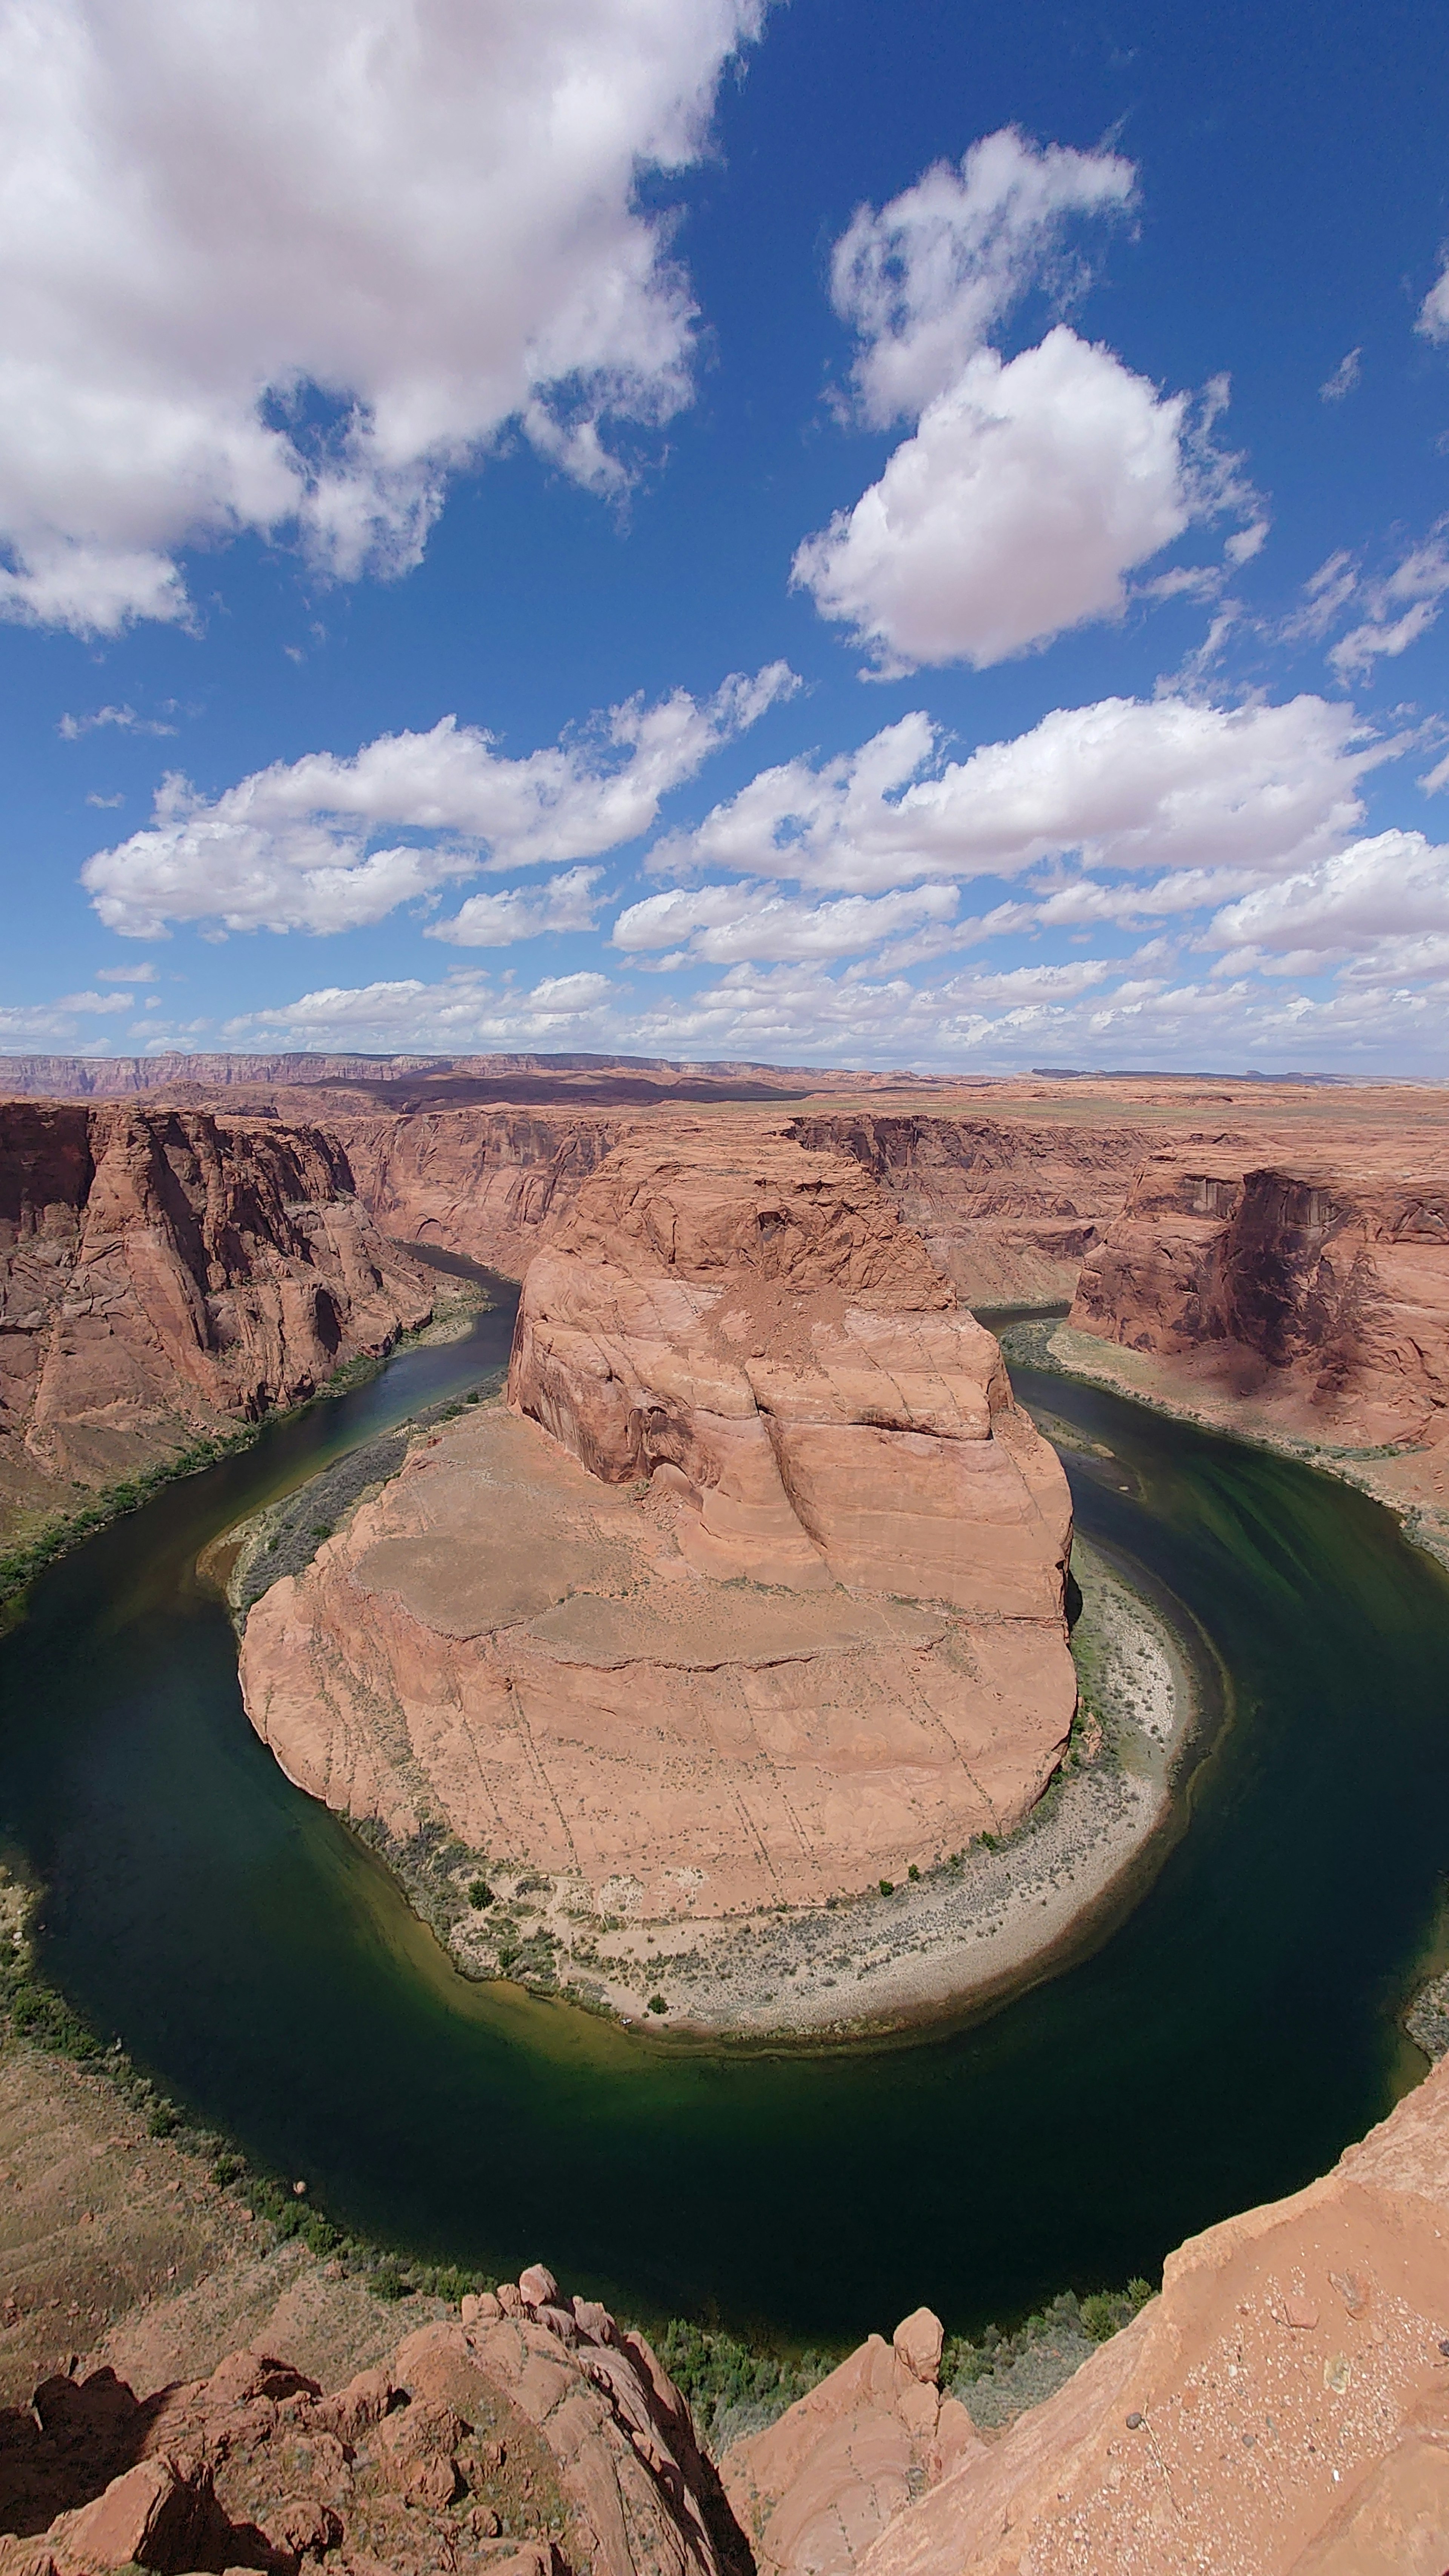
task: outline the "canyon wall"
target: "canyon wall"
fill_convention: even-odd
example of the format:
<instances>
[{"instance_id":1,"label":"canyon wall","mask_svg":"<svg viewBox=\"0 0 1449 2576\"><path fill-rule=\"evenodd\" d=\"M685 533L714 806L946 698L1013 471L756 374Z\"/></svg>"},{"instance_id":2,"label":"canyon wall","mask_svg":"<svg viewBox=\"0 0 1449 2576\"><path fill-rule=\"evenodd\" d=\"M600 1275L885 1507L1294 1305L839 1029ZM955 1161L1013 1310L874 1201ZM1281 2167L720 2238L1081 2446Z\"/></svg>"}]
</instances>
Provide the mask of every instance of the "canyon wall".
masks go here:
<instances>
[{"instance_id":1,"label":"canyon wall","mask_svg":"<svg viewBox=\"0 0 1449 2576\"><path fill-rule=\"evenodd\" d=\"M1121 1211L1136 1171L1153 1140L1152 1129L1127 1121L1067 1123L993 1119L987 1116L865 1112L807 1114L792 1122L791 1133L805 1146L851 1154L876 1176L968 1303L988 1307L1068 1302L1082 1262Z\"/></svg>"},{"instance_id":2,"label":"canyon wall","mask_svg":"<svg viewBox=\"0 0 1449 2576\"><path fill-rule=\"evenodd\" d=\"M1373 1446L1404 1442L1437 1445L1449 1427L1449 1154L1396 1139L1366 1153L1360 1140L1348 1138L1338 1152L1259 1160L1226 1139L1154 1152L1143 1164L1122 1212L1084 1261L1070 1318L1075 1328L1164 1360L1245 1400L1266 1399L1323 1441Z\"/></svg>"},{"instance_id":3,"label":"canyon wall","mask_svg":"<svg viewBox=\"0 0 1449 2576\"><path fill-rule=\"evenodd\" d=\"M381 1352L430 1314L434 1285L424 1271L381 1237L361 1207L343 1150L321 1130L225 1120L210 1112L12 1102L0 1104L0 1500L41 1505L61 1486L104 1483L228 1420L247 1419L313 1391L348 1357Z\"/></svg>"}]
</instances>

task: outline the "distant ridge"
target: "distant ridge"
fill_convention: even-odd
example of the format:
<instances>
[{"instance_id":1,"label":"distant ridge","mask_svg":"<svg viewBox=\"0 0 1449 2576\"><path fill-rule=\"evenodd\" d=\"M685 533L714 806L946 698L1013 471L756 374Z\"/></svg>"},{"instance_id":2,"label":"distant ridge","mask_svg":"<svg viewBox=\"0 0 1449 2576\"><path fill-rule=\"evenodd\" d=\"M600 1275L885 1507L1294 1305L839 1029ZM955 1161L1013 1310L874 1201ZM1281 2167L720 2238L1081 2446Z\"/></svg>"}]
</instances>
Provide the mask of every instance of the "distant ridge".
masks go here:
<instances>
[{"instance_id":1,"label":"distant ridge","mask_svg":"<svg viewBox=\"0 0 1449 2576\"><path fill-rule=\"evenodd\" d=\"M143 1057L0 1055L0 1094L97 1100L135 1097L184 1085L204 1089L341 1085L392 1088L549 1082L554 1077L603 1078L665 1087L746 1085L768 1098L770 1085L789 1084L794 1092L846 1088L937 1088L943 1078L904 1072L883 1073L826 1067L784 1066L740 1060L675 1060L592 1053L447 1055L286 1052L277 1054L193 1053L174 1050Z\"/></svg>"},{"instance_id":2,"label":"distant ridge","mask_svg":"<svg viewBox=\"0 0 1449 2576\"><path fill-rule=\"evenodd\" d=\"M1234 1072L1198 1069L1115 1068L1052 1066L1032 1066L1029 1071L1033 1077L1058 1080L1186 1081L1245 1082L1315 1086L1352 1085L1351 1077L1322 1073L1288 1071L1273 1074L1250 1068Z\"/></svg>"}]
</instances>

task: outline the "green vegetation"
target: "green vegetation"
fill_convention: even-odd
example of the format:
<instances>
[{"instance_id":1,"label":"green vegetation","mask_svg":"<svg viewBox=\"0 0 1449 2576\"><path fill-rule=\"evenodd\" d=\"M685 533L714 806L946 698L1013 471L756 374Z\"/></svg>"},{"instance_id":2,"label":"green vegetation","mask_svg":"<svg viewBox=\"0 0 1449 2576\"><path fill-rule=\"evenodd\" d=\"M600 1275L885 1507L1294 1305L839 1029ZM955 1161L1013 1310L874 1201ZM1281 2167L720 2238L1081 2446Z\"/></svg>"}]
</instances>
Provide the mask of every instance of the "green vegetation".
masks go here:
<instances>
[{"instance_id":1,"label":"green vegetation","mask_svg":"<svg viewBox=\"0 0 1449 2576\"><path fill-rule=\"evenodd\" d=\"M661 1994L656 1993L649 1998L647 2008L651 2014L663 2014L669 2009L665 1997Z\"/></svg>"},{"instance_id":2,"label":"green vegetation","mask_svg":"<svg viewBox=\"0 0 1449 2576\"><path fill-rule=\"evenodd\" d=\"M882 1897L888 1897L894 1893L894 1883L883 1876L879 1881L879 1891Z\"/></svg>"},{"instance_id":3,"label":"green vegetation","mask_svg":"<svg viewBox=\"0 0 1449 2576\"><path fill-rule=\"evenodd\" d=\"M810 2351L792 2359L752 2347L725 2332L673 2318L653 2338L660 2360L687 2400L702 2439L715 2456L732 2438L770 2423L829 2374L837 2358Z\"/></svg>"},{"instance_id":4,"label":"green vegetation","mask_svg":"<svg viewBox=\"0 0 1449 2576\"><path fill-rule=\"evenodd\" d=\"M261 1423L249 1423L232 1432L193 1442L171 1458L103 1489L79 1509L54 1517L27 1540L0 1551L0 1605L13 1602L45 1567L58 1560L84 1539L147 1503L169 1484L196 1473L255 1443L263 1429Z\"/></svg>"},{"instance_id":5,"label":"green vegetation","mask_svg":"<svg viewBox=\"0 0 1449 2576\"><path fill-rule=\"evenodd\" d=\"M493 1891L481 1877L472 1880L468 1885L467 1894L470 1907L476 1911L482 1911L493 1903Z\"/></svg>"}]
</instances>

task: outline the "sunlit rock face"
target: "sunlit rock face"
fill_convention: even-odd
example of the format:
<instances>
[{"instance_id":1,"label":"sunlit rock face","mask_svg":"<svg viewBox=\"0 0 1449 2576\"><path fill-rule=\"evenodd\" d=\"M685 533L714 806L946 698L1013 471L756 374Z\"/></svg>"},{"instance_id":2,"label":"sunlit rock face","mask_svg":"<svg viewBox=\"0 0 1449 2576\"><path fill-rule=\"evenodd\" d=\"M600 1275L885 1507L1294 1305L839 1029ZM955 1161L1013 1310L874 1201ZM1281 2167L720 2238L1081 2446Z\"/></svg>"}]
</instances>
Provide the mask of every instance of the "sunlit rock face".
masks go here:
<instances>
[{"instance_id":1,"label":"sunlit rock face","mask_svg":"<svg viewBox=\"0 0 1449 2576\"><path fill-rule=\"evenodd\" d=\"M298 1578L275 1584L248 1617L241 1667L251 1719L304 1788L402 1838L442 1822L466 1844L574 1879L588 1904L646 1921L711 1919L854 1892L1020 1820L1060 1762L1076 1699L1062 1607L1070 1504L1059 1462L1014 1404L999 1352L860 1164L705 1121L665 1154L628 1141L604 1160L524 1284L506 1409L484 1406L432 1439Z\"/></svg>"},{"instance_id":2,"label":"sunlit rock face","mask_svg":"<svg viewBox=\"0 0 1449 2576\"><path fill-rule=\"evenodd\" d=\"M1449 1156L1407 1135L1394 1143L1345 1138L1341 1151L1263 1161L1222 1139L1156 1152L1144 1162L1122 1212L1083 1264L1071 1316L1073 1326L1157 1357L1182 1361L1232 1392L1277 1403L1307 1431L1337 1443L1440 1442L1449 1430Z\"/></svg>"}]
</instances>

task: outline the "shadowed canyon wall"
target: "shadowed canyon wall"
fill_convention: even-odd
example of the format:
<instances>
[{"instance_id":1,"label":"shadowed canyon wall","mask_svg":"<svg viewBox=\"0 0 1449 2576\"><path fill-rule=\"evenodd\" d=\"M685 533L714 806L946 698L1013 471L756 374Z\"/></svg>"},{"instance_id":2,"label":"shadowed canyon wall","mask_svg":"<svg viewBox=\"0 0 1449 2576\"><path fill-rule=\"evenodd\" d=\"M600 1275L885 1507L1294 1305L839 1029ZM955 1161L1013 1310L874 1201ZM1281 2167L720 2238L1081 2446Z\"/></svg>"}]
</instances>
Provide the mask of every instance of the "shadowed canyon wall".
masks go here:
<instances>
[{"instance_id":1,"label":"shadowed canyon wall","mask_svg":"<svg viewBox=\"0 0 1449 2576\"><path fill-rule=\"evenodd\" d=\"M0 1502L44 1505L61 1486L102 1484L185 1443L188 1437L309 1394L349 1357L380 1352L430 1314L434 1285L419 1267L379 1235L360 1204L343 1149L321 1130L226 1120L210 1112L13 1102L0 1104Z\"/></svg>"}]
</instances>

